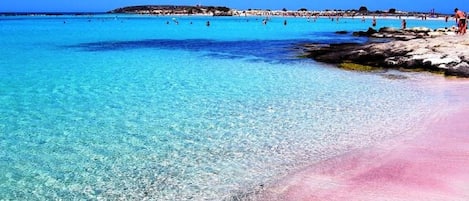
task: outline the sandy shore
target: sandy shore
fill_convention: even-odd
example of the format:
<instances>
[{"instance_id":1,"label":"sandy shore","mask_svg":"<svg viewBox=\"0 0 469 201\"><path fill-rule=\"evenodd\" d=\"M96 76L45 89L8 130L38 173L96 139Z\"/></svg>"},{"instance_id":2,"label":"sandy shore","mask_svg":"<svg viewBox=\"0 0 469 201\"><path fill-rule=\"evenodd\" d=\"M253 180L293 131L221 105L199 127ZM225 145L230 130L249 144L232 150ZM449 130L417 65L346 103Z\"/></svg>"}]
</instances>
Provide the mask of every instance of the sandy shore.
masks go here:
<instances>
[{"instance_id":1,"label":"sandy shore","mask_svg":"<svg viewBox=\"0 0 469 201\"><path fill-rule=\"evenodd\" d=\"M354 201L421 201L469 201L469 80L446 81L434 86L448 97L447 109L441 113L424 120L422 129L410 131L419 133L410 139L404 139L392 144L382 145L362 150L357 150L342 156L324 161L287 176L271 187L266 190L263 199L268 200L280 200L337 201L341 200Z\"/></svg>"}]
</instances>

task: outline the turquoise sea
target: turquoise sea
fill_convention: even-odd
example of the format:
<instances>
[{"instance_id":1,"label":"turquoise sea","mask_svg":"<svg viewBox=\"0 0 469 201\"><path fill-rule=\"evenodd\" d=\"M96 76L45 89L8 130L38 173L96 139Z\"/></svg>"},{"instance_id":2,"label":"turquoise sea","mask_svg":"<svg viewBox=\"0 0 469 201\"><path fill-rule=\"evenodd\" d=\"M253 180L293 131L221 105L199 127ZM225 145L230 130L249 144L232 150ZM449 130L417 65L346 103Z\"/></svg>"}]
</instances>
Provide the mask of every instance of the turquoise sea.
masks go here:
<instances>
[{"instance_id":1,"label":"turquoise sea","mask_svg":"<svg viewBox=\"0 0 469 201\"><path fill-rule=\"evenodd\" d=\"M363 73L340 70L332 66L301 58L298 45L305 43L366 42L366 38L357 38L348 34L336 36L335 31L350 31L365 30L371 25L371 19L363 23L358 19L341 19L339 23L323 17L315 21L304 18L287 18L287 26L283 25L284 18L274 18L263 26L261 17L185 17L118 15L66 16L3 16L0 20L0 200L231 200L248 199L269 183L292 171L351 150L402 137L402 131L419 127L418 121L434 113L439 103L447 98L419 83L434 79L433 74L390 71L381 73ZM416 26L439 27L452 26L442 21L407 20L408 27ZM400 26L400 20L394 19L378 19L378 26ZM407 79L389 79L390 73Z\"/></svg>"}]
</instances>

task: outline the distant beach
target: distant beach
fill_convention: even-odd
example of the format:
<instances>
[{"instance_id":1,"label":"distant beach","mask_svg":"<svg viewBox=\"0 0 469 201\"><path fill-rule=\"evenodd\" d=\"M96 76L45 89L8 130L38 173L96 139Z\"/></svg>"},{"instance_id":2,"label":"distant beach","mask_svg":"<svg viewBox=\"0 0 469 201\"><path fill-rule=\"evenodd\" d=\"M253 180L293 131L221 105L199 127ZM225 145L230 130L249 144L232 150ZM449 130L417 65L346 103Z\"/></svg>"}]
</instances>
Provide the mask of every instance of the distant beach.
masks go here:
<instances>
[{"instance_id":1,"label":"distant beach","mask_svg":"<svg viewBox=\"0 0 469 201\"><path fill-rule=\"evenodd\" d=\"M259 9L250 9L242 10L234 9L223 6L206 6L198 5L194 6L174 5L146 5L144 6L129 6L108 11L108 13L142 14L159 15L183 15L228 16L271 16L294 17L309 17L314 16L318 17L322 16L331 17L361 17L365 16L386 17L410 17L419 18L424 20L429 19L433 19L443 17L451 17L453 14L447 14L435 13L434 11L428 12L422 12L402 11L394 9L391 9L383 11L369 11L364 5L358 9L338 10L337 9L331 10L310 10L303 8L296 10L289 10L285 8L281 10Z\"/></svg>"}]
</instances>

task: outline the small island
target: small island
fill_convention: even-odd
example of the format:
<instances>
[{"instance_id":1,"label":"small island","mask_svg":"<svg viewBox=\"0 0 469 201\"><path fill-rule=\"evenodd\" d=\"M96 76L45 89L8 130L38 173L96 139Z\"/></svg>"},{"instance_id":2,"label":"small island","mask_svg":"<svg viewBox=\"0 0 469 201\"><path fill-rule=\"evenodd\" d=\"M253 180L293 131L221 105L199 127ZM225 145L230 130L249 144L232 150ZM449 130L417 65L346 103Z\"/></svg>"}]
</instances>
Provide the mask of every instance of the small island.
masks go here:
<instances>
[{"instance_id":1,"label":"small island","mask_svg":"<svg viewBox=\"0 0 469 201\"><path fill-rule=\"evenodd\" d=\"M118 8L108 12L108 13L139 14L165 15L203 15L224 16L233 16L233 10L229 8L221 6L204 6L198 5L194 6L172 5L144 5L142 6L133 6Z\"/></svg>"}]
</instances>

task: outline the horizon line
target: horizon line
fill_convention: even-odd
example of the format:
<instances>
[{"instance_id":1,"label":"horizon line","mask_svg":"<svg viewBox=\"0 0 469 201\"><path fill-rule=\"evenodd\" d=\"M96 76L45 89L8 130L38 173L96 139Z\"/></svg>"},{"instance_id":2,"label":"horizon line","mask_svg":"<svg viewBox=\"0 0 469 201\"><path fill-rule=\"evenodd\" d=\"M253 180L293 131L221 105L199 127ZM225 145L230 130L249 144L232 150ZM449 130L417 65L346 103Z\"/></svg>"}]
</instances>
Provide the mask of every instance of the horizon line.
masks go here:
<instances>
[{"instance_id":1,"label":"horizon line","mask_svg":"<svg viewBox=\"0 0 469 201\"><path fill-rule=\"evenodd\" d=\"M181 6L194 7L198 6L207 7L224 7L228 8L232 10L243 11L251 10L268 11L277 11L282 10L287 8L278 9L262 8L245 8L247 9L232 8L227 6L215 5L202 5L198 4L194 5L180 4L143 4L139 5L132 5L117 7L109 10L93 11L82 11L84 10L78 11L44 11L46 10L40 11L4 11L0 10L0 13L5 14L19 13L20 14L26 13L31 14L38 14L69 13L74 14L79 13L77 14L86 13L104 13L112 11L121 8L133 7L142 6ZM292 9L287 9L288 12L296 12L302 9L307 9L307 11L346 11L359 10L359 8L363 7L367 8L368 12L387 12L392 9L394 9L397 11L409 13L429 13L432 11L413 11L399 10L398 8L380 9L372 10L374 9L368 9L368 6L363 5L358 8L339 9L335 8L317 9L309 9L305 7L301 7L297 9L291 10ZM433 13L436 14L441 14L448 15L448 13Z\"/></svg>"}]
</instances>

